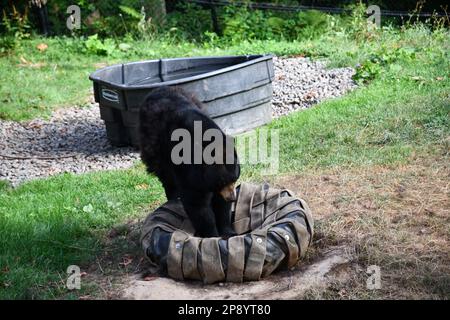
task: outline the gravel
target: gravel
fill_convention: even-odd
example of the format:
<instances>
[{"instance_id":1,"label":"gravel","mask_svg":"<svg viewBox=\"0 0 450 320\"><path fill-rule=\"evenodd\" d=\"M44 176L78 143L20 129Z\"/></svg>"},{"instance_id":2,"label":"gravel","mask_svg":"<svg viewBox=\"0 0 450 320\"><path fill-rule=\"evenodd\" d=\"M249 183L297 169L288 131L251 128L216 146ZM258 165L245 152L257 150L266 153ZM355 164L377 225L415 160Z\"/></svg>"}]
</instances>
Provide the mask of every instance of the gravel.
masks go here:
<instances>
[{"instance_id":1,"label":"gravel","mask_svg":"<svg viewBox=\"0 0 450 320\"><path fill-rule=\"evenodd\" d=\"M297 110L305 109L326 99L338 97L357 87L352 78L355 69L349 68L326 69L326 62L322 61L312 61L307 58L290 58L284 59L274 58L275 74L275 80L273 84L274 93L273 98L273 110L272 114L274 118L282 116Z\"/></svg>"},{"instance_id":2,"label":"gravel","mask_svg":"<svg viewBox=\"0 0 450 320\"><path fill-rule=\"evenodd\" d=\"M94 102L91 106L83 108L72 107L58 110L54 112L49 120L36 119L25 123L20 123L9 121L0 121L0 179L6 179L14 186L26 180L43 177L65 172L75 173L77 174L92 171L125 168L132 166L135 160L139 159L139 152L131 148L115 148L109 144L103 122L100 118L99 108Z\"/></svg>"},{"instance_id":3,"label":"gravel","mask_svg":"<svg viewBox=\"0 0 450 320\"><path fill-rule=\"evenodd\" d=\"M116 148L110 145L107 139L104 125L101 119L97 104L91 101L90 106L82 108L74 107L56 110L48 120L38 119L22 123L0 120L0 180L8 180L14 187L27 180L49 176L65 172L78 174L93 171L126 168L131 167L139 157L138 150L131 148ZM353 68L326 69L324 62L310 60L306 58L290 58L286 59L274 58L275 74L273 104L273 116L276 118L294 111L308 108L325 99L340 96L356 87L351 78L354 72Z\"/></svg>"}]
</instances>

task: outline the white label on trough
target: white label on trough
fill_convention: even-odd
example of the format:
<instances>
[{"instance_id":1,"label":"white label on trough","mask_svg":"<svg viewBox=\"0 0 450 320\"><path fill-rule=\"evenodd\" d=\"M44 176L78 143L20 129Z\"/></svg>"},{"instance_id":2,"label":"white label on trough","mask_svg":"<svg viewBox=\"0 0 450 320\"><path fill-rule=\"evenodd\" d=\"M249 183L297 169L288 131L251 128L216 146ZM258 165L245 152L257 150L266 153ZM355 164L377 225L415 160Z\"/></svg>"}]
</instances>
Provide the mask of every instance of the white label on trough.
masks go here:
<instances>
[{"instance_id":1,"label":"white label on trough","mask_svg":"<svg viewBox=\"0 0 450 320\"><path fill-rule=\"evenodd\" d=\"M109 101L118 103L119 101L119 95L116 91L108 89L102 89L102 97L107 100Z\"/></svg>"}]
</instances>

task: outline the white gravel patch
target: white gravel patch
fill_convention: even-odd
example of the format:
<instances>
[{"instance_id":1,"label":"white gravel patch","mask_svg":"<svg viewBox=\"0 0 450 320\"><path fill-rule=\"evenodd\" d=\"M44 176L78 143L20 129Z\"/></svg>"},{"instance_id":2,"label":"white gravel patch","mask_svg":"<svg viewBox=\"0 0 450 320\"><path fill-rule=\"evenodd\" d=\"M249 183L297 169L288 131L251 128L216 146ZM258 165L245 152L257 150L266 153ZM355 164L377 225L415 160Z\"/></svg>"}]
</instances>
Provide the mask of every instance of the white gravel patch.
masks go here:
<instances>
[{"instance_id":1,"label":"white gravel patch","mask_svg":"<svg viewBox=\"0 0 450 320\"><path fill-rule=\"evenodd\" d=\"M276 118L285 115L294 111L308 108L324 100L341 96L357 87L352 78L355 71L353 68L346 68L326 69L326 62L322 61L312 61L308 58L290 58L284 59L274 58L275 78L273 85L274 92L273 97L273 117Z\"/></svg>"},{"instance_id":2,"label":"white gravel patch","mask_svg":"<svg viewBox=\"0 0 450 320\"><path fill-rule=\"evenodd\" d=\"M79 174L92 171L125 168L132 166L135 160L139 159L139 153L132 148L118 148L111 146L107 139L104 123L100 118L100 112L97 104L92 103L90 107L82 108L75 107L60 109L53 113L49 120L36 119L25 123L20 123L9 121L0 121L0 179L6 179L14 186L26 180L54 175L60 173L67 172Z\"/></svg>"},{"instance_id":3,"label":"white gravel patch","mask_svg":"<svg viewBox=\"0 0 450 320\"><path fill-rule=\"evenodd\" d=\"M48 120L38 119L22 123L0 120L0 179L9 181L14 187L26 180L45 177L65 172L78 174L93 171L124 168L130 168L139 158L139 152L132 148L118 148L111 146L107 139L104 123L100 118L98 105L93 102L89 107L81 108L76 107L60 109L54 112ZM317 103L326 99L340 96L356 87L351 78L354 72L353 68L326 69L324 62L310 60L306 58L290 58L286 59L274 58L275 72L273 104L273 117L276 118L294 111L308 108Z\"/></svg>"}]
</instances>

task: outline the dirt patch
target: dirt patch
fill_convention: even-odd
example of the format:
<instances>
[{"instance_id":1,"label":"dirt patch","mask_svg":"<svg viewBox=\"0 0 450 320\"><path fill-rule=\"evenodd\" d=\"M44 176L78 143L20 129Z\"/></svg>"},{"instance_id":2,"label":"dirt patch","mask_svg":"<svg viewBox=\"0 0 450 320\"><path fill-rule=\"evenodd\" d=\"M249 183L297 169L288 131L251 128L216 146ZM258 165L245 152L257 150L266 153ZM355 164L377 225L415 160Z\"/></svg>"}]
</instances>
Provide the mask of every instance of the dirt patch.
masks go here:
<instances>
[{"instance_id":1,"label":"dirt patch","mask_svg":"<svg viewBox=\"0 0 450 320\"><path fill-rule=\"evenodd\" d=\"M287 187L306 200L312 209L315 222L315 238L306 258L294 270L278 272L258 282L206 285L196 282L181 282L146 274L146 262L142 257L138 242L140 222L133 222L112 231L107 250L96 265L91 266L88 278L99 287L99 295L92 298L153 299L314 299L322 298L341 299L413 298L450 299L450 221L449 180L450 172L447 163L427 159L413 164L388 167L377 166L362 168L331 169L280 177L270 183L275 186ZM379 265L381 273L381 290L367 290L366 283L368 277L366 270L369 265ZM101 273L98 265L103 265Z\"/></svg>"},{"instance_id":2,"label":"dirt patch","mask_svg":"<svg viewBox=\"0 0 450 320\"><path fill-rule=\"evenodd\" d=\"M203 285L198 282L184 282L176 281L166 278L150 278L146 280L138 279L133 280L123 293L123 297L129 299L148 299L152 300L159 299L165 300L178 299L200 300L209 299L223 300L228 299L295 299L303 297L305 293L309 290L320 288L325 288L330 280L328 276L331 271L335 268L349 265L353 258L346 247L331 248L322 258L311 264L294 270L279 273L261 281L247 282L242 284L228 283L223 283L211 285ZM344 280L345 276L340 278Z\"/></svg>"}]
</instances>

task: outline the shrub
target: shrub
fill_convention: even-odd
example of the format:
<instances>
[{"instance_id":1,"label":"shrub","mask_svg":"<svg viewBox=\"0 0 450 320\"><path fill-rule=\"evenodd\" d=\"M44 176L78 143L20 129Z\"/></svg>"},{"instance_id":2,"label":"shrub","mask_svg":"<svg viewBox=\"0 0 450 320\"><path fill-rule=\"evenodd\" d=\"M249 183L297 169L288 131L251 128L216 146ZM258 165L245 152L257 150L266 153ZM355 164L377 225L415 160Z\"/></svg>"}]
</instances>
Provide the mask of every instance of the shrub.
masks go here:
<instances>
[{"instance_id":1,"label":"shrub","mask_svg":"<svg viewBox=\"0 0 450 320\"><path fill-rule=\"evenodd\" d=\"M2 21L0 25L0 30L4 35L9 36L13 36L19 40L30 37L30 24L28 18L28 11L27 7L20 11L16 7L14 4L9 8L4 8L2 11Z\"/></svg>"},{"instance_id":2,"label":"shrub","mask_svg":"<svg viewBox=\"0 0 450 320\"><path fill-rule=\"evenodd\" d=\"M360 64L356 68L356 72L353 78L356 82L361 83L366 83L374 79L382 74L387 66L391 66L398 61L403 62L409 62L414 59L415 59L416 55L415 49L411 48L399 48L389 49L383 46L371 55L367 60Z\"/></svg>"},{"instance_id":3,"label":"shrub","mask_svg":"<svg viewBox=\"0 0 450 320\"><path fill-rule=\"evenodd\" d=\"M167 22L164 30L179 40L193 40L202 41L207 38L206 33L213 31L211 20L210 11L203 8L195 4L187 3L182 3L177 6L177 10L167 15Z\"/></svg>"},{"instance_id":4,"label":"shrub","mask_svg":"<svg viewBox=\"0 0 450 320\"><path fill-rule=\"evenodd\" d=\"M86 52L90 54L101 55L106 55L104 56L110 55L115 51L116 47L114 40L110 39L106 39L103 41L99 39L97 34L94 35L90 36L89 36L87 40L85 42L85 46Z\"/></svg>"},{"instance_id":5,"label":"shrub","mask_svg":"<svg viewBox=\"0 0 450 320\"><path fill-rule=\"evenodd\" d=\"M326 32L328 24L328 15L316 10L309 10L300 12L296 15L295 19L288 20L288 23L292 24L291 30L287 30L293 33L291 37L295 39L308 38L315 38L321 34Z\"/></svg>"}]
</instances>

